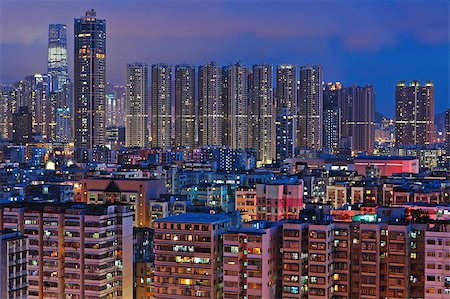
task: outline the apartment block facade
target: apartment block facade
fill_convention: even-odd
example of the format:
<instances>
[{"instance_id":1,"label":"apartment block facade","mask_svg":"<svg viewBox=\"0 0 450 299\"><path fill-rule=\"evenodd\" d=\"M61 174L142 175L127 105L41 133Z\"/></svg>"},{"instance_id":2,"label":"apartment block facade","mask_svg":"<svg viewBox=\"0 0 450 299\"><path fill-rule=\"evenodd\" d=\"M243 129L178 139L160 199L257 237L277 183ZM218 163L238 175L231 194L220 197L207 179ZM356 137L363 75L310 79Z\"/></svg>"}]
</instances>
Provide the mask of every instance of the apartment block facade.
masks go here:
<instances>
[{"instance_id":1,"label":"apartment block facade","mask_svg":"<svg viewBox=\"0 0 450 299\"><path fill-rule=\"evenodd\" d=\"M223 234L223 278L224 284L223 299L254 299L261 298L274 299L280 297L279 276L279 238L281 230L281 223L273 222L268 222L264 220L257 220L242 224L241 228L232 228Z\"/></svg>"},{"instance_id":2,"label":"apartment block facade","mask_svg":"<svg viewBox=\"0 0 450 299\"><path fill-rule=\"evenodd\" d=\"M28 283L27 279L28 273L28 241L27 237L19 232L10 230L0 230L0 237L0 297L7 299L26 299L28 294Z\"/></svg>"},{"instance_id":3,"label":"apartment block facade","mask_svg":"<svg viewBox=\"0 0 450 299\"><path fill-rule=\"evenodd\" d=\"M133 251L132 214L126 206L116 205L86 205L78 203L57 204L39 203L12 203L1 205L0 210L0 229L10 229L19 231L29 239L28 254L28 298L32 299L55 298L84 298L88 299L101 298L130 298L133 294Z\"/></svg>"},{"instance_id":4,"label":"apartment block facade","mask_svg":"<svg viewBox=\"0 0 450 299\"><path fill-rule=\"evenodd\" d=\"M222 264L222 239L221 235L231 224L231 217L221 214L186 213L155 220L155 298L178 298L182 299L193 298L222 298L223 291Z\"/></svg>"}]
</instances>

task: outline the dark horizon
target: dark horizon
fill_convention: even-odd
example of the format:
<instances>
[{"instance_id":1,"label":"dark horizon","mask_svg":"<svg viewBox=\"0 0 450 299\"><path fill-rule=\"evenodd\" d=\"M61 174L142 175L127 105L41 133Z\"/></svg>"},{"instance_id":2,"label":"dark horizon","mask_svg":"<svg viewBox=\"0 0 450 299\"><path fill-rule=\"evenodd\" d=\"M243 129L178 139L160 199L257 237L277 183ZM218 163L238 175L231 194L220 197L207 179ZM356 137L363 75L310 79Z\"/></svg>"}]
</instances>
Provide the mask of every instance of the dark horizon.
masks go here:
<instances>
[{"instance_id":1,"label":"dark horizon","mask_svg":"<svg viewBox=\"0 0 450 299\"><path fill-rule=\"evenodd\" d=\"M376 111L390 117L394 117L395 87L398 80L409 81L417 79L422 82L431 81L435 84L435 114L441 113L449 107L449 2L437 1L383 1L359 3L355 10L355 0L337 4L333 1L312 2L308 1L255 2L221 1L212 2L200 1L152 1L104 2L71 1L62 3L55 1L4 1L0 3L1 24L0 29L0 83L9 83L23 79L27 75L46 72L48 29L50 23L67 24L69 56L69 74L73 77L73 20L92 8L97 11L97 16L107 21L107 81L113 84L125 84L126 63L140 61L150 64L161 62L173 64L189 63L197 66L211 60L223 65L238 61L249 66L256 63L269 63L275 65L289 63L298 65L319 64L323 66L325 83L339 81L346 86L373 84L376 92ZM80 11L80 3L87 8Z\"/></svg>"}]
</instances>

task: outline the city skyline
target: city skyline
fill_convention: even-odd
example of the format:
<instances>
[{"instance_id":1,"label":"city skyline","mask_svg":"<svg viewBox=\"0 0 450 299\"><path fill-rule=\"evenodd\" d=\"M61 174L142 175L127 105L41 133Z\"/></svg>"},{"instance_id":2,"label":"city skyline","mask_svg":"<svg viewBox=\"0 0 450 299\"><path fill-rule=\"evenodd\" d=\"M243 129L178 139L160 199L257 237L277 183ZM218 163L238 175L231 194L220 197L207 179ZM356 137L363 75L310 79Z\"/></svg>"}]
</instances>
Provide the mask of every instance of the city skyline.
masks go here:
<instances>
[{"instance_id":1,"label":"city skyline","mask_svg":"<svg viewBox=\"0 0 450 299\"><path fill-rule=\"evenodd\" d=\"M448 87L448 27L448 5L445 1L417 2L409 6L402 2L381 2L360 4L358 9L359 15L348 20L349 15L355 8L354 1L345 2L336 7L325 1L314 4L302 1L298 3L287 1L278 6L270 1L261 2L256 8L251 1L244 4L233 1L209 3L202 1L191 1L174 5L157 2L145 3L137 1L130 3L115 2L107 7L101 7L98 2L86 3L86 10L92 7L108 22L107 29L108 48L107 81L116 84L125 84L126 64L136 60L150 64L165 62L173 65L184 63L199 65L212 60L223 66L239 60L247 66L258 63L282 64L291 63L296 65L319 64L323 65L323 82L339 81L348 86L354 83L361 85L371 84L375 86L377 107L388 107L381 111L389 117L394 117L396 81L401 80L434 81L436 103L434 112L439 113L448 107L449 92ZM73 52L73 19L84 13L79 3L68 2L48 10L52 2L41 1L38 8L33 2L19 1L0 3L1 24L0 41L2 48L0 55L0 82L6 83L22 79L24 75L44 72L46 68L47 35L48 25L52 23L67 24L68 53ZM73 57L69 55L69 75L73 75ZM182 14L183 9L196 9L197 14ZM8 11L12 9L16 11L14 20L9 19ZM128 18L126 26L122 26L124 16ZM182 21L189 25L180 27ZM180 42L185 47L177 47ZM29 8L20 10L23 5ZM33 11L32 16L26 11ZM34 30L27 30L32 25ZM335 13L329 14L331 8ZM151 10L144 9L151 6Z\"/></svg>"},{"instance_id":2,"label":"city skyline","mask_svg":"<svg viewBox=\"0 0 450 299\"><path fill-rule=\"evenodd\" d=\"M450 297L450 105L449 96L450 0L379 0L375 1L299 0L120 0L112 1L0 0L0 297L7 299L83 298L150 299L400 299L441 299Z\"/></svg>"}]
</instances>

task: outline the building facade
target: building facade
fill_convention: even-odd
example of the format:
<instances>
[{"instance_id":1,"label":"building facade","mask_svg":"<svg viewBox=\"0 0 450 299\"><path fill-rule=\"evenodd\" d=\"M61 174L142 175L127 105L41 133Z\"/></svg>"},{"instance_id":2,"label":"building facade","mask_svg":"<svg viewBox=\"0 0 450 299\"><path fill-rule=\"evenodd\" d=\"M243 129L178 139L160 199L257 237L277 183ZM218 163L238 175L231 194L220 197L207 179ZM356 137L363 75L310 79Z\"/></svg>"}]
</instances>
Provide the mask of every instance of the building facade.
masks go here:
<instances>
[{"instance_id":1,"label":"building facade","mask_svg":"<svg viewBox=\"0 0 450 299\"><path fill-rule=\"evenodd\" d=\"M0 237L0 297L7 299L24 299L28 298L28 239L19 232L10 230L0 230Z\"/></svg>"},{"instance_id":2,"label":"building facade","mask_svg":"<svg viewBox=\"0 0 450 299\"><path fill-rule=\"evenodd\" d=\"M152 102L151 141L152 146L164 148L172 145L172 104L172 66L167 64L156 64L152 66Z\"/></svg>"},{"instance_id":3,"label":"building facade","mask_svg":"<svg viewBox=\"0 0 450 299\"><path fill-rule=\"evenodd\" d=\"M221 235L231 224L231 218L222 214L209 214L187 213L155 220L155 298L222 298L223 291L222 260L222 239Z\"/></svg>"},{"instance_id":4,"label":"building facade","mask_svg":"<svg viewBox=\"0 0 450 299\"><path fill-rule=\"evenodd\" d=\"M20 144L24 145L32 141L32 116L27 106L23 107L19 107L17 112L13 114L13 135L12 142L15 144Z\"/></svg>"},{"instance_id":5,"label":"building facade","mask_svg":"<svg viewBox=\"0 0 450 299\"><path fill-rule=\"evenodd\" d=\"M273 95L273 70L271 65L260 64L258 65L253 65L251 79L250 122L249 134L251 141L251 147L257 149L258 160L263 164L270 164L275 158L275 105Z\"/></svg>"},{"instance_id":6,"label":"building facade","mask_svg":"<svg viewBox=\"0 0 450 299\"><path fill-rule=\"evenodd\" d=\"M225 68L224 75L224 91L223 95L224 99L226 138L227 139L225 144L229 146L233 149L245 149L250 147L249 136L249 129L250 125L249 120L249 69L245 66L239 63L234 63Z\"/></svg>"},{"instance_id":7,"label":"building facade","mask_svg":"<svg viewBox=\"0 0 450 299\"><path fill-rule=\"evenodd\" d=\"M307 148L316 150L320 150L323 145L323 99L322 76L322 66L318 65L313 65L311 66L304 66L300 68L300 80L298 92L298 97L299 101L298 108L298 139L297 146L301 148Z\"/></svg>"},{"instance_id":8,"label":"building facade","mask_svg":"<svg viewBox=\"0 0 450 299\"><path fill-rule=\"evenodd\" d=\"M58 142L68 142L71 140L72 100L72 90L68 72L67 45L67 29L65 24L49 24L48 52L48 62L47 73L48 77L49 101L48 117L49 121L48 136L48 140L54 140ZM61 112L62 109L68 117L57 117ZM69 125L66 124L69 120Z\"/></svg>"},{"instance_id":9,"label":"building facade","mask_svg":"<svg viewBox=\"0 0 450 299\"><path fill-rule=\"evenodd\" d=\"M190 149L193 149L197 143L198 137L196 133L197 121L196 109L195 82L195 67L191 65L177 65L175 68L175 140L174 144L177 146L184 146Z\"/></svg>"},{"instance_id":10,"label":"building facade","mask_svg":"<svg viewBox=\"0 0 450 299\"><path fill-rule=\"evenodd\" d=\"M1 220L0 225L2 229L11 229L19 231L29 239L28 278L28 298L32 299L55 298L131 298L133 294L133 249L132 214L125 205L83 205L79 203L52 204L42 203L17 204L13 203L0 206Z\"/></svg>"},{"instance_id":11,"label":"building facade","mask_svg":"<svg viewBox=\"0 0 450 299\"><path fill-rule=\"evenodd\" d=\"M74 129L75 145L79 150L87 149L91 149L95 146L101 146L105 144L105 99L106 77L106 24L105 20L97 18L95 10L91 10L86 12L85 16L75 19L74 26L74 105Z\"/></svg>"},{"instance_id":12,"label":"building facade","mask_svg":"<svg viewBox=\"0 0 450 299\"><path fill-rule=\"evenodd\" d=\"M323 146L325 149L329 149L331 153L335 153L339 147L339 143L341 139L341 132L342 114L340 109L339 104L342 100L343 94L343 86L338 82L334 83L329 83L324 85L323 98L324 96L323 103Z\"/></svg>"},{"instance_id":13,"label":"building facade","mask_svg":"<svg viewBox=\"0 0 450 299\"><path fill-rule=\"evenodd\" d=\"M199 131L199 144L204 146L211 145L224 145L227 137L224 130L225 118L225 111L223 99L223 74L222 67L213 62L208 63L199 67L198 77L199 75L198 89L199 95L198 99Z\"/></svg>"},{"instance_id":14,"label":"building facade","mask_svg":"<svg viewBox=\"0 0 450 299\"><path fill-rule=\"evenodd\" d=\"M126 105L127 109L126 124L126 145L130 147L147 147L149 143L148 114L149 113L148 94L148 64L135 62L127 65L127 90Z\"/></svg>"},{"instance_id":15,"label":"building facade","mask_svg":"<svg viewBox=\"0 0 450 299\"><path fill-rule=\"evenodd\" d=\"M396 103L395 126L396 145L407 144L430 144L434 142L434 87L433 83L429 82L422 86L419 81L411 81L408 86L404 81L398 81L396 88Z\"/></svg>"},{"instance_id":16,"label":"building facade","mask_svg":"<svg viewBox=\"0 0 450 299\"><path fill-rule=\"evenodd\" d=\"M248 298L262 298L273 299L280 298L279 261L279 235L281 231L280 223L264 221L253 221L242 224L239 228L232 228L223 234L223 299Z\"/></svg>"}]
</instances>

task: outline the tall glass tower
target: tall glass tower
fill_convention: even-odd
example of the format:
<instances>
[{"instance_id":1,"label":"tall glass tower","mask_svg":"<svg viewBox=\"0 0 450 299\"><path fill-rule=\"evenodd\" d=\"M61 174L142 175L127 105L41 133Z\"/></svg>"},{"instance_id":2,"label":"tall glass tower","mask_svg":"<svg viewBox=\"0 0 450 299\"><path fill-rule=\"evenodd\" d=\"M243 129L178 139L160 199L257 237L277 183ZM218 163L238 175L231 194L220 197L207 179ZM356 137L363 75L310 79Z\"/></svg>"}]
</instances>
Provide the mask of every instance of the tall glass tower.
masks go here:
<instances>
[{"instance_id":1,"label":"tall glass tower","mask_svg":"<svg viewBox=\"0 0 450 299\"><path fill-rule=\"evenodd\" d=\"M52 76L50 83L50 91L58 91L63 90L69 78L68 75L67 48L67 44L66 25L60 24L50 24L49 27L48 52L48 69L47 71L49 76Z\"/></svg>"},{"instance_id":2,"label":"tall glass tower","mask_svg":"<svg viewBox=\"0 0 450 299\"><path fill-rule=\"evenodd\" d=\"M68 74L67 45L67 32L66 25L62 24L49 24L48 49L48 67L47 71L48 75L49 100L48 107L48 138L60 142L69 142L71 139L71 124L70 124L72 108L71 93L71 86ZM59 123L58 120L65 120Z\"/></svg>"},{"instance_id":3,"label":"tall glass tower","mask_svg":"<svg viewBox=\"0 0 450 299\"><path fill-rule=\"evenodd\" d=\"M75 145L78 151L85 149L91 149L95 146L100 146L105 145L105 98L106 76L106 20L98 19L94 10L86 11L86 16L74 20L74 111Z\"/></svg>"}]
</instances>

